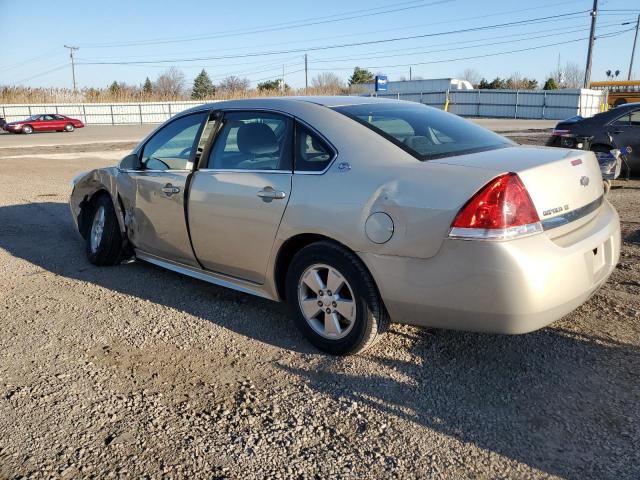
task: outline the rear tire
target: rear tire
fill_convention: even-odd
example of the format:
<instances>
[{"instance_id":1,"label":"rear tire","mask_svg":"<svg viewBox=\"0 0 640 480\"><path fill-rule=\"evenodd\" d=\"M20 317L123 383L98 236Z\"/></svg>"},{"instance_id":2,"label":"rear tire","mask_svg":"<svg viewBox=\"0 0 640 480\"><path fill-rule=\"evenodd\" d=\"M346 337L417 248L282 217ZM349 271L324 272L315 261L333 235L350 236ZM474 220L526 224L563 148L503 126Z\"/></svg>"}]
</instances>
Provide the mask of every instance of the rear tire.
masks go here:
<instances>
[{"instance_id":1,"label":"rear tire","mask_svg":"<svg viewBox=\"0 0 640 480\"><path fill-rule=\"evenodd\" d=\"M65 132L73 132L75 128L73 124L67 124L64 129Z\"/></svg>"},{"instance_id":2,"label":"rear tire","mask_svg":"<svg viewBox=\"0 0 640 480\"><path fill-rule=\"evenodd\" d=\"M94 200L88 207L92 209L85 236L86 242L86 254L88 259L92 264L100 266L112 266L120 263L123 254L122 241L122 237L115 210L111 199L108 195L104 194Z\"/></svg>"},{"instance_id":3,"label":"rear tire","mask_svg":"<svg viewBox=\"0 0 640 480\"><path fill-rule=\"evenodd\" d=\"M373 279L359 258L344 248L328 241L321 241L305 247L295 255L288 269L286 279L286 296L293 310L296 325L314 346L332 354L344 355L359 353L369 348L379 340L388 327L389 319Z\"/></svg>"},{"instance_id":4,"label":"rear tire","mask_svg":"<svg viewBox=\"0 0 640 480\"><path fill-rule=\"evenodd\" d=\"M26 134L30 134L33 132L33 128L29 125L24 125L22 128L22 133Z\"/></svg>"}]
</instances>

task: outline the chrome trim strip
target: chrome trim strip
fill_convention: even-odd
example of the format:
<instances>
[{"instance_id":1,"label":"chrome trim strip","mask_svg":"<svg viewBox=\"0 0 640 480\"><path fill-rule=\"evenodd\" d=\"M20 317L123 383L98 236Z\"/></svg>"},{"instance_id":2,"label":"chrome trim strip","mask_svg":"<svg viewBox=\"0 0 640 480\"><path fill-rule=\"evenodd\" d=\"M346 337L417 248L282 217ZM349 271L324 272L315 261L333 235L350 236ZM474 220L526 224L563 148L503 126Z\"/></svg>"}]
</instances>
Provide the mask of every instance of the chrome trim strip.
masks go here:
<instances>
[{"instance_id":1,"label":"chrome trim strip","mask_svg":"<svg viewBox=\"0 0 640 480\"><path fill-rule=\"evenodd\" d=\"M449 232L448 237L452 239L467 240L498 241L510 240L517 238L521 238L537 234L542 232L543 228L539 221L535 223L527 224L513 227L492 229L474 228L452 227Z\"/></svg>"},{"instance_id":2,"label":"chrome trim strip","mask_svg":"<svg viewBox=\"0 0 640 480\"><path fill-rule=\"evenodd\" d=\"M292 174L291 170L261 170L239 169L215 169L204 168L196 170L197 172L222 173L229 173L227 172L236 173L274 173L287 174L291 175Z\"/></svg>"},{"instance_id":3,"label":"chrome trim strip","mask_svg":"<svg viewBox=\"0 0 640 480\"><path fill-rule=\"evenodd\" d=\"M181 169L156 170L144 170L124 169L118 168L119 171L125 173L133 173L137 174L154 173L189 173L193 170Z\"/></svg>"},{"instance_id":4,"label":"chrome trim strip","mask_svg":"<svg viewBox=\"0 0 640 480\"><path fill-rule=\"evenodd\" d=\"M554 217L541 220L541 223L544 230L550 230L565 225L581 218L597 210L604 202L604 194L597 199L582 207L562 214Z\"/></svg>"},{"instance_id":5,"label":"chrome trim strip","mask_svg":"<svg viewBox=\"0 0 640 480\"><path fill-rule=\"evenodd\" d=\"M135 254L137 258L178 273L210 283L227 288L250 294L271 300L275 300L257 284L221 274L202 270L194 267L188 266L167 260L145 252L135 249Z\"/></svg>"}]
</instances>

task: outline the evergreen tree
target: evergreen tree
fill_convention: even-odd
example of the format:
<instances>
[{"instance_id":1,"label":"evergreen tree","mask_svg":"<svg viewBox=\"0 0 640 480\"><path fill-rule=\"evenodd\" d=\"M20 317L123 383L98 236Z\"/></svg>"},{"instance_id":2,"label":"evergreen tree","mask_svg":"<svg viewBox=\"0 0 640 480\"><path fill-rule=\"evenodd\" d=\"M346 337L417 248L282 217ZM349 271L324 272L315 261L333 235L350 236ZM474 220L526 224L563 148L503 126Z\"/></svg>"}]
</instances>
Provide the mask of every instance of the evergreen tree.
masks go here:
<instances>
[{"instance_id":1,"label":"evergreen tree","mask_svg":"<svg viewBox=\"0 0 640 480\"><path fill-rule=\"evenodd\" d=\"M109 86L109 93L114 97L118 95L121 89L121 87L116 80Z\"/></svg>"},{"instance_id":2,"label":"evergreen tree","mask_svg":"<svg viewBox=\"0 0 640 480\"><path fill-rule=\"evenodd\" d=\"M374 80L374 75L369 70L363 69L359 67L355 67L352 75L349 80L349 84L350 86L358 84L368 83L372 83Z\"/></svg>"},{"instance_id":3,"label":"evergreen tree","mask_svg":"<svg viewBox=\"0 0 640 480\"><path fill-rule=\"evenodd\" d=\"M153 91L153 88L152 83L149 78L150 77L146 77L146 79L143 85L142 90L145 95L151 95Z\"/></svg>"},{"instance_id":4,"label":"evergreen tree","mask_svg":"<svg viewBox=\"0 0 640 480\"><path fill-rule=\"evenodd\" d=\"M543 90L556 90L559 88L558 87L554 79L552 78L548 78L545 83L543 87Z\"/></svg>"},{"instance_id":5,"label":"evergreen tree","mask_svg":"<svg viewBox=\"0 0 640 480\"><path fill-rule=\"evenodd\" d=\"M203 69L198 75L195 79L191 96L192 99L197 100L201 100L206 99L215 95L216 89L206 71Z\"/></svg>"}]
</instances>

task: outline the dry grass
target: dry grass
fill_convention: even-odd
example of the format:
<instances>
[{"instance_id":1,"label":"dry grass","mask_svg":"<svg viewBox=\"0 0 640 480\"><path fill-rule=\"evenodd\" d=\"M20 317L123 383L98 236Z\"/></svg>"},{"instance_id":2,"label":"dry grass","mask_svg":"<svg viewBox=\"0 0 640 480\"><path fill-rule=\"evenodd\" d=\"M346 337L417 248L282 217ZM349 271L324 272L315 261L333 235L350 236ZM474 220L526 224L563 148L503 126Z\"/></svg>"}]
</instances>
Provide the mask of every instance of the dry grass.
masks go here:
<instances>
[{"instance_id":1,"label":"dry grass","mask_svg":"<svg viewBox=\"0 0 640 480\"><path fill-rule=\"evenodd\" d=\"M117 103L140 102L174 101L191 100L190 96L186 94L179 96L170 96L154 94L148 94L136 88L123 88L116 92L107 88L101 89L87 88L74 92L70 89L60 88L38 88L8 86L0 88L0 104L46 104L75 103ZM289 89L283 93L279 91L260 91L253 89L238 91L218 91L215 96L205 99L201 101L246 98L301 95L340 95L360 93L357 89L348 89L337 87L311 87L307 89Z\"/></svg>"}]
</instances>

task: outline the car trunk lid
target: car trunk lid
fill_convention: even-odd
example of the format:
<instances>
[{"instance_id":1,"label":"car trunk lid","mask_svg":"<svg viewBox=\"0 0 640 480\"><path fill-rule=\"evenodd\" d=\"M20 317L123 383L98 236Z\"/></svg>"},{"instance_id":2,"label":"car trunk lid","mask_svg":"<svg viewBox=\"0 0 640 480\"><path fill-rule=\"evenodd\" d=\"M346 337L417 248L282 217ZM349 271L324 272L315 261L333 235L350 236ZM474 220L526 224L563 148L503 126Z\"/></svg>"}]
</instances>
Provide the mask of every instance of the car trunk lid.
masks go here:
<instances>
[{"instance_id":1,"label":"car trunk lid","mask_svg":"<svg viewBox=\"0 0 640 480\"><path fill-rule=\"evenodd\" d=\"M593 152L543 147L514 146L471 154L432 160L434 162L477 168L493 172L497 175L508 172L517 173L529 193L544 228L549 236L556 237L574 230L590 220L601 205L603 197L603 188L602 179L598 163Z\"/></svg>"}]
</instances>

